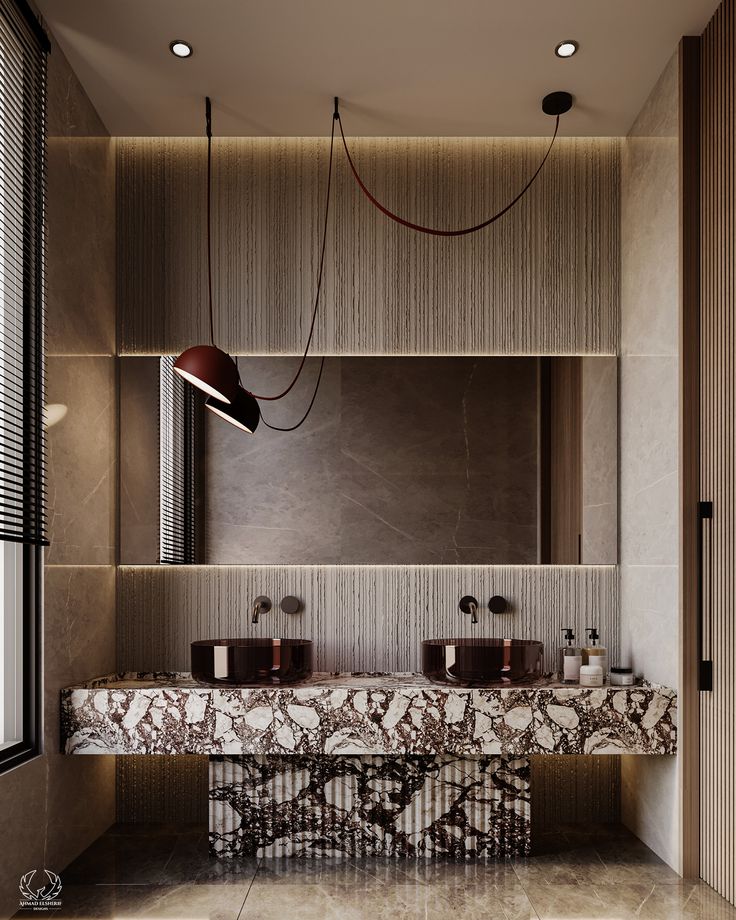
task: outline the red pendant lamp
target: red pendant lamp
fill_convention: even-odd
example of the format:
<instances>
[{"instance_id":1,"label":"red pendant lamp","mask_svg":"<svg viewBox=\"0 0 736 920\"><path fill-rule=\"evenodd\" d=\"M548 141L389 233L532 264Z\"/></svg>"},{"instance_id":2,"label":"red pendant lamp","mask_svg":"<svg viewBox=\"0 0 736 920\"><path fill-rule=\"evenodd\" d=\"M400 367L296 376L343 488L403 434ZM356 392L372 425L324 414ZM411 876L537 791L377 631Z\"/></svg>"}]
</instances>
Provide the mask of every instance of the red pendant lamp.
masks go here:
<instances>
[{"instance_id":1,"label":"red pendant lamp","mask_svg":"<svg viewBox=\"0 0 736 920\"><path fill-rule=\"evenodd\" d=\"M239 385L239 373L234 361L228 354L216 346L214 340L213 300L212 290L211 225L211 170L212 154L211 99L206 97L207 162L207 245L208 297L211 344L191 346L179 356L174 364L174 371L190 383L211 397L226 405L233 403L237 398Z\"/></svg>"}]
</instances>

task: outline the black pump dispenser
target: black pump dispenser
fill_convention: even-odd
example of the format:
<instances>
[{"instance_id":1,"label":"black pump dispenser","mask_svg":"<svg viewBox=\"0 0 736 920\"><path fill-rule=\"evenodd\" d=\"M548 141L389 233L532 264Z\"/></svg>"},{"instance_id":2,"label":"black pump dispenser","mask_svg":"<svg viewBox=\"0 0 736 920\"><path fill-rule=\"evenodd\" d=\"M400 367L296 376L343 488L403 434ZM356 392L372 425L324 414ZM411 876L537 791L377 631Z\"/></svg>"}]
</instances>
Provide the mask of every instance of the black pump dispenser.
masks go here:
<instances>
[{"instance_id":1,"label":"black pump dispenser","mask_svg":"<svg viewBox=\"0 0 736 920\"><path fill-rule=\"evenodd\" d=\"M587 628L586 631L589 635L590 640L593 647L595 647L600 637L597 628Z\"/></svg>"},{"instance_id":2,"label":"black pump dispenser","mask_svg":"<svg viewBox=\"0 0 736 920\"><path fill-rule=\"evenodd\" d=\"M571 628L561 629L568 644L561 647L559 651L559 660L558 669L560 679L565 683L577 683L579 680L579 671L582 660L582 650L574 645L575 634Z\"/></svg>"}]
</instances>

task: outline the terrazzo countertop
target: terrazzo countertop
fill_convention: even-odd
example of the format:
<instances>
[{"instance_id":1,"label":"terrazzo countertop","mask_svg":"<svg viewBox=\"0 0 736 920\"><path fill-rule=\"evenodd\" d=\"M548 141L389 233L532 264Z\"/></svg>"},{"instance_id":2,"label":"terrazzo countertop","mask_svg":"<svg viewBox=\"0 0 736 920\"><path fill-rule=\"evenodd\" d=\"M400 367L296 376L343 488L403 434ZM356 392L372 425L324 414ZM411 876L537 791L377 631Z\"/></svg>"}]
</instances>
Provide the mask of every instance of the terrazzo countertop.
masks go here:
<instances>
[{"instance_id":1,"label":"terrazzo countertop","mask_svg":"<svg viewBox=\"0 0 736 920\"><path fill-rule=\"evenodd\" d=\"M676 750L676 692L652 683L629 687L580 688L545 680L532 684L476 688L447 687L433 684L420 674L318 674L294 686L248 687L200 683L186 673L128 673L99 678L62 691L62 749L69 754L173 754L225 755L244 754L453 754L522 756L546 754L674 754Z\"/></svg>"}]
</instances>

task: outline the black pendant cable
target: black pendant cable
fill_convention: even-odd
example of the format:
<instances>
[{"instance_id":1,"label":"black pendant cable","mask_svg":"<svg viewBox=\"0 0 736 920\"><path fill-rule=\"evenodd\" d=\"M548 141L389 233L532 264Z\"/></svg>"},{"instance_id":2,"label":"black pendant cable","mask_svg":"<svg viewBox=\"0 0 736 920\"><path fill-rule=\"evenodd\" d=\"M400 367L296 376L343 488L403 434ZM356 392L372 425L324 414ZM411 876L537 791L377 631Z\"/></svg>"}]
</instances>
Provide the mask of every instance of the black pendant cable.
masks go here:
<instances>
[{"instance_id":1,"label":"black pendant cable","mask_svg":"<svg viewBox=\"0 0 736 920\"><path fill-rule=\"evenodd\" d=\"M289 385L278 395L267 396L247 391L258 400L279 400L289 393L296 383L304 367L312 341L319 305L322 283L331 196L334 145L335 133L335 122L339 116L335 111L332 121L329 156L325 207L320 255L315 296L310 327L304 353L296 373ZM293 427L299 427L303 420ZM292 428L275 430L294 430ZM317 386L321 377L321 368ZM263 419L264 423L271 427L267 422ZM309 409L314 401L314 396Z\"/></svg>"},{"instance_id":2,"label":"black pendant cable","mask_svg":"<svg viewBox=\"0 0 736 920\"><path fill-rule=\"evenodd\" d=\"M261 420L267 428L277 431L288 432L296 430L305 422L311 411L316 399L320 384L324 367L325 359L324 355L321 359L319 371L311 400L304 414L300 420L292 426L284 427L277 426L270 423L261 415Z\"/></svg>"},{"instance_id":3,"label":"black pendant cable","mask_svg":"<svg viewBox=\"0 0 736 920\"><path fill-rule=\"evenodd\" d=\"M286 388L279 393L272 395L254 393L243 386L237 361L215 346L212 269L212 193L212 137L211 100L206 96L207 176L206 227L208 301L210 345L190 348L178 358L173 369L191 383L203 389L208 395L205 405L214 413L244 431L252 434L261 420L266 427L280 431L293 431L300 427L307 419L315 402L321 381L325 358L321 362L313 394L305 413L296 424L284 427L273 425L262 417L258 401L275 401L284 398L293 388L302 374L313 338L321 295L331 197L336 115L332 118L325 209L315 296L306 346L296 373Z\"/></svg>"},{"instance_id":4,"label":"black pendant cable","mask_svg":"<svg viewBox=\"0 0 736 920\"><path fill-rule=\"evenodd\" d=\"M369 190L361 178L350 154L339 111L339 99L335 97L331 131L323 228L314 301L306 345L296 373L286 388L274 395L257 394L243 386L238 366L232 357L215 345L213 299L211 210L212 152L211 99L206 97L207 164L207 209L206 222L208 301L210 344L192 346L179 356L174 365L174 371L207 394L206 405L216 414L245 431L252 433L260 420L268 428L278 431L295 431L306 421L314 405L323 374L325 359L322 357L312 397L303 416L294 425L281 427L270 423L261 415L259 401L277 401L289 394L301 376L313 339L321 295L331 199L335 128L337 122L347 160L355 180L370 202L387 217L412 230L443 237L458 237L479 231L493 224L509 211L529 190L541 172L549 157L558 135L561 116L572 108L573 98L569 92L552 92L542 99L542 112L555 118L555 128L548 148L537 168L518 194L500 211L478 224L460 229L442 229L429 227L407 220L384 206Z\"/></svg>"},{"instance_id":5,"label":"black pendant cable","mask_svg":"<svg viewBox=\"0 0 736 920\"><path fill-rule=\"evenodd\" d=\"M281 393L276 396L267 396L251 393L257 400L273 400L280 399L290 391L298 380L306 361L313 337L320 299L322 285L331 195L335 130L335 123L339 116L336 108L332 120L325 205L321 246L314 303L309 333L304 353L295 376L287 388ZM261 414L261 420L266 427L278 431L293 431L299 428L307 419L315 402L321 381L325 362L324 355L321 360L318 374L312 397L302 418L295 425L282 427L271 424Z\"/></svg>"},{"instance_id":6,"label":"black pendant cable","mask_svg":"<svg viewBox=\"0 0 736 920\"><path fill-rule=\"evenodd\" d=\"M509 211L525 194L537 179L551 152L559 132L560 116L570 110L573 104L573 97L568 92L552 92L542 99L542 109L545 114L555 117L555 129L548 148L536 170L521 190L502 210L481 222L472 226L456 229L441 229L429 227L407 220L386 207L369 191L359 174L349 151L339 111L339 99L335 97L335 110L334 117L338 123L347 160L356 182L369 201L386 216L398 223L417 232L446 237L459 237L479 231L493 224Z\"/></svg>"}]
</instances>

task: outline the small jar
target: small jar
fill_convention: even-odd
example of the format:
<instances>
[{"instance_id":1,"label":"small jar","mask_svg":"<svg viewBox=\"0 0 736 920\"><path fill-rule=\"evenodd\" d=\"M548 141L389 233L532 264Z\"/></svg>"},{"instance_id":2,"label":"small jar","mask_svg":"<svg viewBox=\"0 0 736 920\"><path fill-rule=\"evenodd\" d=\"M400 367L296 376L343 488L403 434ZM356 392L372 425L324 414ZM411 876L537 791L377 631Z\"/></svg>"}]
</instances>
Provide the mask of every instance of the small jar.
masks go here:
<instances>
[{"instance_id":1,"label":"small jar","mask_svg":"<svg viewBox=\"0 0 736 920\"><path fill-rule=\"evenodd\" d=\"M599 665L582 665L580 669L580 675L579 682L581 687L603 687L603 670Z\"/></svg>"},{"instance_id":2,"label":"small jar","mask_svg":"<svg viewBox=\"0 0 736 920\"><path fill-rule=\"evenodd\" d=\"M612 667L610 671L610 683L614 686L632 686L635 682L633 671L631 668L619 667Z\"/></svg>"}]
</instances>

